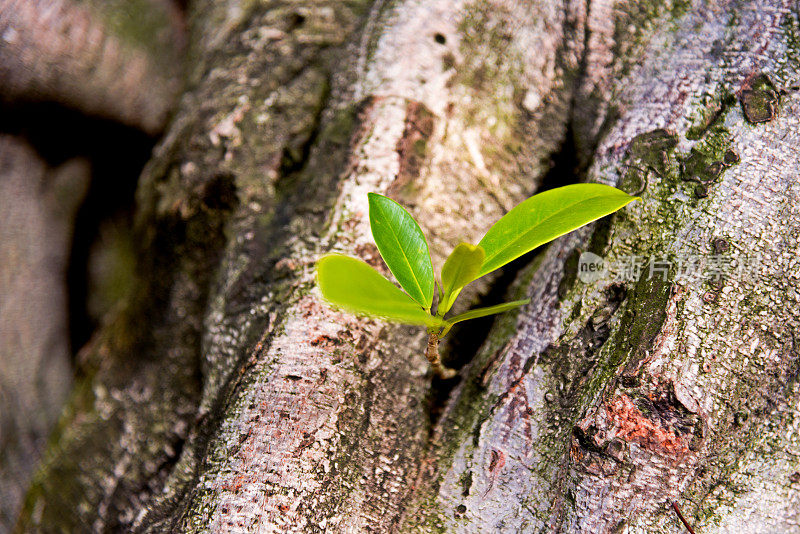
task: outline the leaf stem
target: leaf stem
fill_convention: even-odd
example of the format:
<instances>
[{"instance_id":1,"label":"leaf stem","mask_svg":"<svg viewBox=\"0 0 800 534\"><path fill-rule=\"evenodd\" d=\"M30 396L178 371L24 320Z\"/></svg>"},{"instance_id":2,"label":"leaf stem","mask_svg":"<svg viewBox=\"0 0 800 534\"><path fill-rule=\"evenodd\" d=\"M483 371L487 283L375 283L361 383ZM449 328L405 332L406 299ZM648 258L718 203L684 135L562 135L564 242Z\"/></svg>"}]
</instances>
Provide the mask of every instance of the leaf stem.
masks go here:
<instances>
[{"instance_id":1,"label":"leaf stem","mask_svg":"<svg viewBox=\"0 0 800 534\"><path fill-rule=\"evenodd\" d=\"M426 356L430 364L432 369L441 379L446 380L454 377L458 373L453 369L444 367L441 362L438 349L439 337L439 333L435 330L429 330L429 337L426 352Z\"/></svg>"},{"instance_id":2,"label":"leaf stem","mask_svg":"<svg viewBox=\"0 0 800 534\"><path fill-rule=\"evenodd\" d=\"M671 505L678 517L690 534L695 534L695 532L692 528L688 522L684 517L677 503L673 501Z\"/></svg>"}]
</instances>

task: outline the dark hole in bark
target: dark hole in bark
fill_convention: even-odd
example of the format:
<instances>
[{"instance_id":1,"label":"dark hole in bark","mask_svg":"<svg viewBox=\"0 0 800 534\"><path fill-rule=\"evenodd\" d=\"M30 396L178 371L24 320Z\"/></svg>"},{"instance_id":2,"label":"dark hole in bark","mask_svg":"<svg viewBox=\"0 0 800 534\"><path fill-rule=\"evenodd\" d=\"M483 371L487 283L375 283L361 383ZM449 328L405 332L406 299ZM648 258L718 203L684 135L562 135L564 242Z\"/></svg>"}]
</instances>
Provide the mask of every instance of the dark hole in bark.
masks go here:
<instances>
[{"instance_id":1,"label":"dark hole in bark","mask_svg":"<svg viewBox=\"0 0 800 534\"><path fill-rule=\"evenodd\" d=\"M301 14L295 12L289 16L288 27L288 31L292 31L297 29L303 26L307 18Z\"/></svg>"},{"instance_id":2,"label":"dark hole in bark","mask_svg":"<svg viewBox=\"0 0 800 534\"><path fill-rule=\"evenodd\" d=\"M434 41L439 44L443 44L442 45L446 43L446 37L442 34L437 32L434 36Z\"/></svg>"},{"instance_id":3,"label":"dark hole in bark","mask_svg":"<svg viewBox=\"0 0 800 534\"><path fill-rule=\"evenodd\" d=\"M89 310L90 278L88 264L92 248L101 237L102 230L110 225L129 233L133 224L134 196L139 176L150 155L156 140L136 129L105 119L87 116L53 103L30 102L1 105L0 111L3 121L1 131L23 137L50 166L57 166L74 157L86 158L90 163L91 179L87 194L76 215L73 238L66 277L68 292L69 341L73 355L87 342L98 324L99 317L93 317Z\"/></svg>"},{"instance_id":4,"label":"dark hole in bark","mask_svg":"<svg viewBox=\"0 0 800 534\"><path fill-rule=\"evenodd\" d=\"M222 211L231 211L238 203L237 190L234 176L227 173L222 173L213 177L213 179L206 183L201 194L201 200L208 209Z\"/></svg>"}]
</instances>

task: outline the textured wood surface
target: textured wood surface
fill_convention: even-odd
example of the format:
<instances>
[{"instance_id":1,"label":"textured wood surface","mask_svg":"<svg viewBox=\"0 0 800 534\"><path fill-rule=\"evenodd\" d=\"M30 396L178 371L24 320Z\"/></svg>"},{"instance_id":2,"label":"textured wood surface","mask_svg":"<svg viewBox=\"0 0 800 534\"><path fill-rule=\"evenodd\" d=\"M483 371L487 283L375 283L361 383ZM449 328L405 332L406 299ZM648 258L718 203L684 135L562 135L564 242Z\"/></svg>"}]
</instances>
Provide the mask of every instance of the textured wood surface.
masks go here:
<instances>
[{"instance_id":1,"label":"textured wood surface","mask_svg":"<svg viewBox=\"0 0 800 534\"><path fill-rule=\"evenodd\" d=\"M335 4L253 6L240 12L212 3L196 3L191 22L189 85L175 121L143 177L138 218L142 252L140 297L106 327L83 353L88 372L31 493L19 528L118 528L237 531L260 525L265 529L362 528L369 523L388 528L395 524L428 437L429 378L424 357L424 333L351 318L325 309L312 292L313 262L326 249L352 252L374 263L379 259L367 236L366 191L387 191L411 207L429 232L437 264L459 239L476 240L489 223L533 191L565 129L567 69L577 69L577 61L561 49L562 37L541 32L548 25L563 33L559 11L547 12L552 22L530 14L543 10L509 3L469 6L454 2L389 5ZM532 37L543 54L524 56Z\"/></svg>"},{"instance_id":2,"label":"textured wood surface","mask_svg":"<svg viewBox=\"0 0 800 534\"><path fill-rule=\"evenodd\" d=\"M85 374L27 500L19 529L251 532L674 532L681 528L669 504L676 500L698 532L797 531L797 249L798 211L797 66L798 6L792 2L581 2L409 0L400 2L195 3L190 11L188 87L175 118L142 178L137 219L141 265L137 297L105 326L84 353ZM366 192L385 192L409 207L428 235L436 266L459 240L476 241L495 219L537 188L566 135L574 135L578 168L588 166L587 178L641 192L642 199L615 217L554 243L521 274L510 293L532 297L531 306L500 318L447 401L443 417L433 423L424 331L355 318L324 307L313 288L314 261L329 250L353 254L381 267L368 227ZM765 272L750 278L581 282L575 273L580 252L590 251L613 263L631 256L707 259L721 251L760 257ZM463 307L488 290L486 283L465 291Z\"/></svg>"},{"instance_id":3,"label":"textured wood surface","mask_svg":"<svg viewBox=\"0 0 800 534\"><path fill-rule=\"evenodd\" d=\"M424 530L466 532L677 532L683 528L670 505L675 500L697 532L798 532L798 359L798 202L800 198L796 35L798 11L796 2L738 3L696 6L654 34L641 62L606 94L619 117L597 148L588 179L640 188L646 182L641 199L595 230L555 242L521 281L518 292L533 301L515 320L505 319L478 355L438 428L433 451L435 464L423 479ZM602 254L611 265L636 255L644 260L644 274L638 283L608 276L588 284L575 279L575 254L586 251ZM762 99L776 102L765 123L747 121L748 95L763 75L774 85ZM689 172L701 154L705 166L724 159L728 149L735 153L699 199ZM721 252L750 269L717 282L709 270ZM679 278L675 266L681 257L701 260L699 277ZM665 282L658 271L649 281L648 260L669 260L673 268ZM409 513L410 525L420 521Z\"/></svg>"},{"instance_id":4,"label":"textured wood surface","mask_svg":"<svg viewBox=\"0 0 800 534\"><path fill-rule=\"evenodd\" d=\"M220 287L212 294L203 351L205 384L201 405L218 419L207 436L192 436L186 447L203 453L186 457L167 484L169 494L159 512L145 515L138 526L156 531L168 524L177 529L228 532L395 529L428 438L427 400L430 378L424 356L424 330L392 327L328 311L313 289L314 261L326 251L351 253L380 265L368 228L366 192L389 192L409 205L431 237L434 261L441 266L445 253L461 239L476 240L491 221L532 191L545 154L556 147L564 127L543 121L567 106L562 96L534 113L521 107L517 94L527 90L540 99L551 92L557 75L531 80L540 67L524 60L525 40L537 23L532 19L510 27L512 4L499 3L471 11L459 2L410 2L397 7L364 6L361 34L341 47L349 53L344 63L356 66L355 72L330 75L330 95L308 154L308 162L290 187L307 198L285 212L292 235L283 237L272 273L263 273L251 251L261 243L230 244L223 261ZM479 64L464 55L470 45L480 47L485 36L504 41L506 57L487 47ZM302 26L283 39L292 42L323 23L312 10ZM342 138L338 150L345 165L332 168L330 132ZM245 117L234 115L233 124L246 123L249 108L259 104L249 96L237 102ZM253 177L255 202L270 190L262 175ZM476 41L459 47L459 18ZM551 39L547 54L534 61L555 61L557 39ZM315 200L322 217L313 218L302 208ZM351 115L350 131L339 132L343 112ZM246 282L252 303L243 305L241 284ZM258 340L241 339L245 328L257 330ZM253 223L247 219L235 229L249 234ZM250 355L237 368L232 357L243 353ZM238 138L244 147L253 142L252 133ZM332 12L340 17L353 15L338 7ZM307 187L322 188L311 200ZM247 205L240 216L256 216ZM277 169L275 181L287 180Z\"/></svg>"}]
</instances>

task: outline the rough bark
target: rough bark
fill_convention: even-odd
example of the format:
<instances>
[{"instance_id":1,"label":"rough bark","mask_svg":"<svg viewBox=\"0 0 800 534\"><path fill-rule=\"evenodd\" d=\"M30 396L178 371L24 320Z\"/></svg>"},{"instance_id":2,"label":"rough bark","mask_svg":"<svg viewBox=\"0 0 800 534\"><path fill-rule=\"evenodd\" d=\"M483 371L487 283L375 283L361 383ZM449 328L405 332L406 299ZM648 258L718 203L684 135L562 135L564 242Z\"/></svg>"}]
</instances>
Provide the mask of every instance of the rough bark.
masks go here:
<instances>
[{"instance_id":1,"label":"rough bark","mask_svg":"<svg viewBox=\"0 0 800 534\"><path fill-rule=\"evenodd\" d=\"M430 235L436 263L460 239L474 240L502 212L531 193L564 133L571 81L578 64L561 11L540 4L441 2L384 4L353 3L252 5L238 12L213 3L194 4L189 85L176 120L144 176L139 197L142 262L139 298L102 330L85 353L86 376L78 384L72 405L28 500L19 529L114 528L238 531L260 525L269 530L393 528L429 437L429 378L424 357L424 332L361 320L327 310L313 294L313 262L324 250L348 251L377 264L378 256L367 235L365 192L387 191L411 206ZM534 44L543 53L533 56L524 54Z\"/></svg>"},{"instance_id":2,"label":"rough bark","mask_svg":"<svg viewBox=\"0 0 800 534\"><path fill-rule=\"evenodd\" d=\"M0 531L6 531L13 526L33 471L41 457L46 442L70 389L73 374L67 332L66 271L74 216L88 184L89 170L86 161L73 160L55 169L48 168L27 144L12 136L0 136L0 310L0 468Z\"/></svg>"},{"instance_id":3,"label":"rough bark","mask_svg":"<svg viewBox=\"0 0 800 534\"><path fill-rule=\"evenodd\" d=\"M406 525L423 531L626 532L675 532L684 529L670 505L675 500L697 532L797 532L800 495L798 412L798 312L800 167L797 57L798 4L791 2L734 2L724 5L698 5L660 30L652 39L643 62L606 93L620 115L598 147L588 179L642 191L642 200L595 228L561 240L548 249L520 280L516 295L532 297L532 304L516 317L502 319L468 370L435 434L432 468L421 477L418 499L423 515L407 514ZM700 257L703 267L695 278L679 278L674 265L666 280L645 272L638 282L614 282L608 276L587 284L575 278L577 254L585 250L604 255L608 263L634 254L649 259ZM712 258L721 252L756 269L747 275L714 280Z\"/></svg>"},{"instance_id":4,"label":"rough bark","mask_svg":"<svg viewBox=\"0 0 800 534\"><path fill-rule=\"evenodd\" d=\"M655 2L417 1L393 2L244 3L237 7L197 1L191 9L188 88L174 122L144 175L139 193L140 279L135 299L103 328L84 353L84 373L27 502L18 528L214 532L505 531L674 531L677 527L668 502L677 499L698 530L796 530L796 375L798 185L796 4L773 2L687 5ZM442 419L432 427L424 331L355 318L324 307L313 290L313 263L328 250L351 253L381 267L366 221L366 191L386 192L411 207L430 239L436 265L458 240L476 241L494 220L537 187L569 127L590 179L642 191L643 199L612 220L553 244L517 281L515 292L534 298L530 307L499 320L452 395ZM763 252L770 270L759 280L727 280L722 288L701 282L581 283L573 273L578 250L589 249L611 260L632 254L707 257L717 237L733 251ZM702 199L685 177L711 180ZM484 284L462 298L466 301L487 290Z\"/></svg>"}]
</instances>

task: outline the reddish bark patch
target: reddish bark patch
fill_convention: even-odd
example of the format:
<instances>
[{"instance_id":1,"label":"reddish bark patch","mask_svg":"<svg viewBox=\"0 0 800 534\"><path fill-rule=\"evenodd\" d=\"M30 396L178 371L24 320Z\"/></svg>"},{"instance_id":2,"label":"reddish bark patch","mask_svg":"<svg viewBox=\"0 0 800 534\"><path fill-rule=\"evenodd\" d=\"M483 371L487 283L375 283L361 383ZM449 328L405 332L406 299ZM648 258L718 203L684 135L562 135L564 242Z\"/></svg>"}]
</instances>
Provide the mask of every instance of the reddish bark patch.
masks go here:
<instances>
[{"instance_id":1,"label":"reddish bark patch","mask_svg":"<svg viewBox=\"0 0 800 534\"><path fill-rule=\"evenodd\" d=\"M433 132L434 124L434 114L421 103L412 101L407 104L405 127L403 134L399 140L396 149L400 157L398 174L397 178L388 189L387 194L395 196L403 192L419 175L426 158L428 141Z\"/></svg>"},{"instance_id":2,"label":"reddish bark patch","mask_svg":"<svg viewBox=\"0 0 800 534\"><path fill-rule=\"evenodd\" d=\"M498 470L502 468L505 464L505 453L497 449L491 449L490 460L488 470L493 473Z\"/></svg>"},{"instance_id":3,"label":"reddish bark patch","mask_svg":"<svg viewBox=\"0 0 800 534\"><path fill-rule=\"evenodd\" d=\"M303 298L299 301L298 306L303 318L307 319L314 316L321 315L324 309L321 304L317 299L312 297L313 298Z\"/></svg>"},{"instance_id":4,"label":"reddish bark patch","mask_svg":"<svg viewBox=\"0 0 800 534\"><path fill-rule=\"evenodd\" d=\"M648 418L637 408L629 397L623 394L615 399L605 407L607 414L613 425L617 437L623 440L636 443L648 449L659 449L673 455L681 455L686 453L690 450L678 434L672 429L664 427Z\"/></svg>"},{"instance_id":5,"label":"reddish bark patch","mask_svg":"<svg viewBox=\"0 0 800 534\"><path fill-rule=\"evenodd\" d=\"M284 257L277 261L275 265L274 270L283 274L292 272L297 269L297 263L293 258Z\"/></svg>"},{"instance_id":6,"label":"reddish bark patch","mask_svg":"<svg viewBox=\"0 0 800 534\"><path fill-rule=\"evenodd\" d=\"M506 454L501 450L493 448L490 453L489 465L487 470L488 476L488 482L486 491L484 493L484 498L491 491L494 486L496 479L506 462Z\"/></svg>"},{"instance_id":7,"label":"reddish bark patch","mask_svg":"<svg viewBox=\"0 0 800 534\"><path fill-rule=\"evenodd\" d=\"M310 341L310 344L315 347L330 348L337 346L342 344L343 340L327 335L323 334L315 337Z\"/></svg>"}]
</instances>

